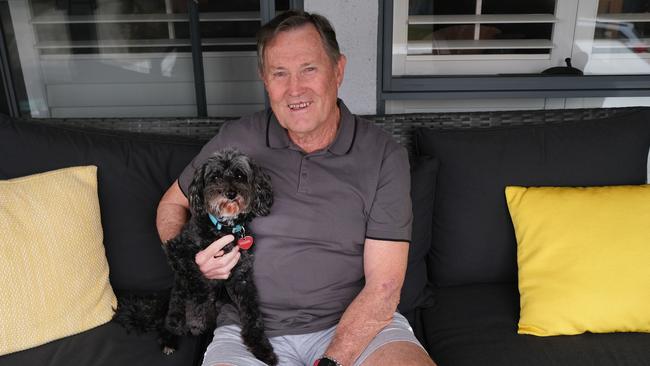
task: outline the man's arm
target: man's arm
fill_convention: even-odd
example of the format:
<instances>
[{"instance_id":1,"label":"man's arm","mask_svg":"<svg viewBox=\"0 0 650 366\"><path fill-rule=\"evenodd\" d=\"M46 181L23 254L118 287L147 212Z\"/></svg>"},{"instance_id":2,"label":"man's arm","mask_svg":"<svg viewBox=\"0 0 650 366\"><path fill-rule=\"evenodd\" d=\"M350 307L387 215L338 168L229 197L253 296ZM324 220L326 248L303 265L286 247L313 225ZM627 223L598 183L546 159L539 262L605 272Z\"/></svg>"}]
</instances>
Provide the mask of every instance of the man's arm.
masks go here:
<instances>
[{"instance_id":1,"label":"man's arm","mask_svg":"<svg viewBox=\"0 0 650 366\"><path fill-rule=\"evenodd\" d=\"M386 326L391 322L399 301L401 288L403 283L407 265L408 255L408 243L366 239L364 250L364 270L366 282L364 288L348 307L344 313L336 329L334 337L325 354L336 359L345 366L353 364L374 337Z\"/></svg>"},{"instance_id":2,"label":"man's arm","mask_svg":"<svg viewBox=\"0 0 650 366\"><path fill-rule=\"evenodd\" d=\"M177 236L180 232L183 226L189 220L189 202L181 190L177 179L162 197L157 209L156 224L158 233L161 240L164 243Z\"/></svg>"}]
</instances>

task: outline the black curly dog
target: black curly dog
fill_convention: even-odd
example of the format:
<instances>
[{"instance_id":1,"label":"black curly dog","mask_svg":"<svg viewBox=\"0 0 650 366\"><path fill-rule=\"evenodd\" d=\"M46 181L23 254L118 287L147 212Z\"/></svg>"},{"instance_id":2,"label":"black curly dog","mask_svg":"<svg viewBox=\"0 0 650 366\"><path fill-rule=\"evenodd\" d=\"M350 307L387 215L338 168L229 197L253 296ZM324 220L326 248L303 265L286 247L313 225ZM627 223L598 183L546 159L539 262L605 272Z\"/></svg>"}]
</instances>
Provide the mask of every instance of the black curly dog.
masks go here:
<instances>
[{"instance_id":1,"label":"black curly dog","mask_svg":"<svg viewBox=\"0 0 650 366\"><path fill-rule=\"evenodd\" d=\"M165 353L174 352L176 340L170 338L168 332L178 335L198 335L212 330L215 326L218 309L226 303L231 303L239 309L242 340L256 358L269 365L277 365L278 360L264 331L264 324L258 304L258 296L252 275L254 258L251 249L247 250L240 240L250 240L245 235L247 226L254 217L268 215L273 199L270 177L266 174L245 155L232 148L215 153L196 171L189 188L189 197L191 217L177 237L167 242L164 247L169 263L175 274L174 282L170 295L169 304L163 326L158 327L160 341ZM195 261L195 255L216 240L231 233L237 239L223 248L224 253L230 252L239 242L241 257L227 280L211 280L204 277ZM128 328L134 328L133 320L121 323Z\"/></svg>"}]
</instances>

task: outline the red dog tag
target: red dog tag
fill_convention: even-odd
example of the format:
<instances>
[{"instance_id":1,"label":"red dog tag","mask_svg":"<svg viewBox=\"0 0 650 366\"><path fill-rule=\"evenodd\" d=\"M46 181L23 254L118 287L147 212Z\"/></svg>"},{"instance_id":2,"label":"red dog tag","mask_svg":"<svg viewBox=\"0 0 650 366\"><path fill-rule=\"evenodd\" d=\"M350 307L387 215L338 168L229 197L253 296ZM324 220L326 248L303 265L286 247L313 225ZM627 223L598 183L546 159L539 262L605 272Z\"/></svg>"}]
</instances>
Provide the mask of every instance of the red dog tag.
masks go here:
<instances>
[{"instance_id":1,"label":"red dog tag","mask_svg":"<svg viewBox=\"0 0 650 366\"><path fill-rule=\"evenodd\" d=\"M253 244L254 241L252 236L248 236L248 235L237 240L237 244L240 248L244 250L248 250Z\"/></svg>"}]
</instances>

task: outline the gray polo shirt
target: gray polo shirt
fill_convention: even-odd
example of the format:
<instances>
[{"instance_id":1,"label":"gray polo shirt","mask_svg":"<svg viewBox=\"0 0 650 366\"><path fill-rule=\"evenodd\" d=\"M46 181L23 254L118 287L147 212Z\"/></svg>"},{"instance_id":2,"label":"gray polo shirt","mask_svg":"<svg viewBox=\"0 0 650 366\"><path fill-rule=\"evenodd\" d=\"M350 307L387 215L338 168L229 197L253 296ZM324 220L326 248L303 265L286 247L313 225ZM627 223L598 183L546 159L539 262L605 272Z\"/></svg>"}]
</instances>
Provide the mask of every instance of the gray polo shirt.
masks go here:
<instances>
[{"instance_id":1,"label":"gray polo shirt","mask_svg":"<svg viewBox=\"0 0 650 366\"><path fill-rule=\"evenodd\" d=\"M269 216L254 219L250 229L255 238L254 278L259 292L260 304L269 336L307 333L324 329L336 324L347 307L364 286L363 255L365 238L395 241L410 241L412 214L411 210L409 165L406 149L394 141L391 136L372 123L352 114L340 99L341 123L334 142L325 149L307 154L295 145L270 111L264 111L224 124L220 131L182 172L178 182L182 191L186 193L194 171L212 154L219 149L234 147L253 158L271 176L274 193L274 202ZM220 317L221 324L233 322L238 318L233 308L224 308Z\"/></svg>"}]
</instances>

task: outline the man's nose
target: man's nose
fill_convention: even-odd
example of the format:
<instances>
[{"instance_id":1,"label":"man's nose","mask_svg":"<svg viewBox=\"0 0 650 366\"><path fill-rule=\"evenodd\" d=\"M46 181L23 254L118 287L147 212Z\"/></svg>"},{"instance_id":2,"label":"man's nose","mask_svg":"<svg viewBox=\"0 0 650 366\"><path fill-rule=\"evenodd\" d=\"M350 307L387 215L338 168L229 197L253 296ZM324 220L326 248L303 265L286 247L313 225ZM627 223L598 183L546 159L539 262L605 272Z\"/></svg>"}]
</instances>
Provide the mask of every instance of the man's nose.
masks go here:
<instances>
[{"instance_id":1,"label":"man's nose","mask_svg":"<svg viewBox=\"0 0 650 366\"><path fill-rule=\"evenodd\" d=\"M290 77L289 82L289 91L290 95L294 96L302 94L302 93L304 89L302 82L299 75L294 74Z\"/></svg>"}]
</instances>

